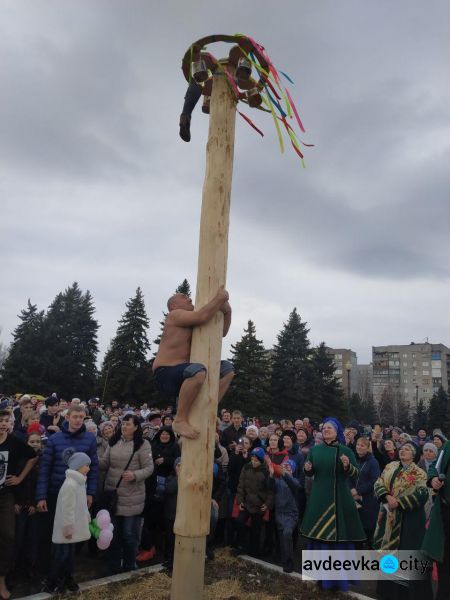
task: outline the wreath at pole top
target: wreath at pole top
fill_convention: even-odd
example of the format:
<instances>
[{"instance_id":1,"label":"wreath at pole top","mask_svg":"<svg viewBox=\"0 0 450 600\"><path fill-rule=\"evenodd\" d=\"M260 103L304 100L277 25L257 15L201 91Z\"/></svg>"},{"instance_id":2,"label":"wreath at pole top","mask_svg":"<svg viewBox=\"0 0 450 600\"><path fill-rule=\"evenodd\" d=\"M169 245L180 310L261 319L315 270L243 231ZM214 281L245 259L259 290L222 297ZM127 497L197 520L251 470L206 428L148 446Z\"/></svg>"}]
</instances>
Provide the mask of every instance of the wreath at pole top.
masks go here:
<instances>
[{"instance_id":1,"label":"wreath at pole top","mask_svg":"<svg viewBox=\"0 0 450 600\"><path fill-rule=\"evenodd\" d=\"M296 122L301 132L305 132L300 116L287 87L283 85L281 77L292 84L292 79L285 73L276 69L263 47L251 37L241 34L230 35L219 34L206 36L190 45L182 60L182 69L188 84L194 80L202 89L205 100L203 107L203 112L209 112L209 99L212 89L213 74L217 71L225 76L236 103L241 101L256 109L270 113L274 121L281 152L284 153L284 144L280 126L281 122L294 150L300 158L304 167L303 154L300 149L301 144L307 147L314 146L300 140L289 120ZM212 54L206 51L206 46L216 42L225 42L234 44L226 61L217 60ZM263 137L263 132L253 123L249 117L238 110L237 112ZM256 72L257 79L252 77L253 68Z\"/></svg>"}]
</instances>

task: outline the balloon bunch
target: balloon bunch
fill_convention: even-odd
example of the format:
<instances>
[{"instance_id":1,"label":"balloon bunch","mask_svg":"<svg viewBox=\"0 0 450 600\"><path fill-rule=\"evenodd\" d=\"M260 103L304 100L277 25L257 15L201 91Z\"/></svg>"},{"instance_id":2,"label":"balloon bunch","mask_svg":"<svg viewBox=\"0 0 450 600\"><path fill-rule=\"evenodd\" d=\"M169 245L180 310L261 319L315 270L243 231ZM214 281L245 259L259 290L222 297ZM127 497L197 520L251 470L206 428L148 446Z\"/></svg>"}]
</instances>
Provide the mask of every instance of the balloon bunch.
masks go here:
<instances>
[{"instance_id":1,"label":"balloon bunch","mask_svg":"<svg viewBox=\"0 0 450 600\"><path fill-rule=\"evenodd\" d=\"M97 514L95 518L90 522L89 527L91 534L97 541L97 547L102 550L106 550L110 545L113 538L113 533L114 527L111 521L110 515L108 511L102 508Z\"/></svg>"}]
</instances>

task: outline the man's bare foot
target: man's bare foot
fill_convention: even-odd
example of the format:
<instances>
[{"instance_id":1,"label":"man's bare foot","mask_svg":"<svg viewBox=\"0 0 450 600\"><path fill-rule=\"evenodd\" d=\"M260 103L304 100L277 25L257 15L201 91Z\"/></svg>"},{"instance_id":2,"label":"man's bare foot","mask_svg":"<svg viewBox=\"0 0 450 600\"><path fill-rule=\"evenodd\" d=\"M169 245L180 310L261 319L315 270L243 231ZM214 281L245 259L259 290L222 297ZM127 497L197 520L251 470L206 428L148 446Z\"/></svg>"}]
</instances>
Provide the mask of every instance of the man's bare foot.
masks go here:
<instances>
[{"instance_id":1,"label":"man's bare foot","mask_svg":"<svg viewBox=\"0 0 450 600\"><path fill-rule=\"evenodd\" d=\"M173 431L181 436L191 439L196 439L199 435L199 431L194 428L186 421L175 418L174 423L173 421L172 427Z\"/></svg>"},{"instance_id":2,"label":"man's bare foot","mask_svg":"<svg viewBox=\"0 0 450 600\"><path fill-rule=\"evenodd\" d=\"M8 600L11 598L11 594L4 583L1 585L0 586L0 598L4 600Z\"/></svg>"}]
</instances>

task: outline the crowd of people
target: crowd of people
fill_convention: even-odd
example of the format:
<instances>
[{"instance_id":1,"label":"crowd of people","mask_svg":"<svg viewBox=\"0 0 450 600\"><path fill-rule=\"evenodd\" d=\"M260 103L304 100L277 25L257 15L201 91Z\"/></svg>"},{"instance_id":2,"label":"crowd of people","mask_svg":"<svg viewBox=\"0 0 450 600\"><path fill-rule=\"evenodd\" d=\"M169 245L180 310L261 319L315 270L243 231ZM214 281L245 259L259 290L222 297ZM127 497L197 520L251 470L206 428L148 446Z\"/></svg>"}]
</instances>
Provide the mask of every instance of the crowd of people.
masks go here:
<instances>
[{"instance_id":1,"label":"crowd of people","mask_svg":"<svg viewBox=\"0 0 450 600\"><path fill-rule=\"evenodd\" d=\"M230 545L236 555L245 553L281 564L285 573L294 571L297 548L419 550L436 562L439 600L450 597L450 444L440 429L431 432L421 429L413 436L398 427L361 424L353 420L345 428L333 417L324 418L321 423L311 423L308 418L261 421L223 408L217 421L212 490L210 531L206 546L206 558L212 561L216 544ZM98 399L66 401L54 394L44 400L28 395L0 400L0 598L10 598L9 581L26 575L43 579L42 590L50 593L78 590L75 574L76 546L86 544L90 553L101 555L112 573L132 570L161 555L168 570L172 569L175 543L173 528L176 512L182 441L172 427L175 417L173 407L158 408L122 406L116 401L103 406ZM89 522L102 508L110 510L114 531L110 547L99 551L89 529ZM393 582L379 582L379 598L431 598L431 575L424 583L397 591ZM322 587L347 589L346 581L323 581Z\"/></svg>"}]
</instances>

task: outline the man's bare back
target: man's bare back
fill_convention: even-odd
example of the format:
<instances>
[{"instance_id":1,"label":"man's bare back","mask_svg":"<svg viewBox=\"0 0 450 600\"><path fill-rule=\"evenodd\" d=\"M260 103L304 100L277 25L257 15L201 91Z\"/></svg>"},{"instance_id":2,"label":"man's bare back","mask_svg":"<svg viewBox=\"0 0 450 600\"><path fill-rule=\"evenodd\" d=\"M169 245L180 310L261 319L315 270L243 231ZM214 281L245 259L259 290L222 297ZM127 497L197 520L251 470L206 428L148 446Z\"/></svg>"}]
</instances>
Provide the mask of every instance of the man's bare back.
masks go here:
<instances>
[{"instance_id":1,"label":"man's bare back","mask_svg":"<svg viewBox=\"0 0 450 600\"><path fill-rule=\"evenodd\" d=\"M188 423L187 418L191 406L195 399L206 376L206 367L198 363L189 363L193 328L205 324L220 310L224 316L224 324L223 335L227 334L231 321L231 308L228 302L228 293L222 286L212 300L203 307L196 311L190 298L183 294L176 294L169 299L168 304L169 313L166 318L158 352L152 367L155 377L156 384L161 392L179 396L177 416L172 427L181 435L192 438L197 437L199 433ZM221 380L226 379L227 388L234 374L232 365L228 362L229 368L221 366Z\"/></svg>"}]
</instances>

